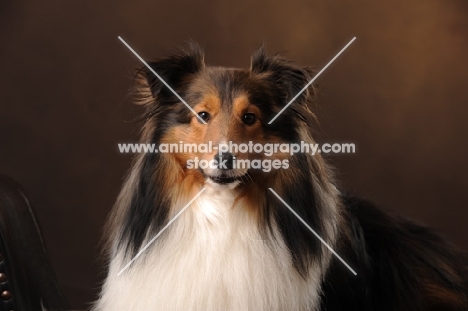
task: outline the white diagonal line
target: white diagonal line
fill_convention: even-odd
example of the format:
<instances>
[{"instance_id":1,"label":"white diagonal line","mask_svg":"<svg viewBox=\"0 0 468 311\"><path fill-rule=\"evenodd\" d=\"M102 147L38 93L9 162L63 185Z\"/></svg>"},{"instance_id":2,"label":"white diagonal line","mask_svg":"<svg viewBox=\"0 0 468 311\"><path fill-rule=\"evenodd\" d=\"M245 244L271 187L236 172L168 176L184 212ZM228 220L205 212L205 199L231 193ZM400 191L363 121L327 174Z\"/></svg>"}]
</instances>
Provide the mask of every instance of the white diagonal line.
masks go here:
<instances>
[{"instance_id":1,"label":"white diagonal line","mask_svg":"<svg viewBox=\"0 0 468 311\"><path fill-rule=\"evenodd\" d=\"M357 274L340 256L316 233L299 215L281 198L272 188L267 188L291 211L311 232L335 255L354 275L358 275Z\"/></svg>"},{"instance_id":2,"label":"white diagonal line","mask_svg":"<svg viewBox=\"0 0 468 311\"><path fill-rule=\"evenodd\" d=\"M190 200L168 223L165 227L160 230L158 234L147 243L135 256L131 261L127 263L127 264L117 275L119 276L144 252L172 223L187 209L189 205L195 201L195 199L207 188L202 188L197 194L197 195Z\"/></svg>"},{"instance_id":3,"label":"white diagonal line","mask_svg":"<svg viewBox=\"0 0 468 311\"><path fill-rule=\"evenodd\" d=\"M185 100L178 95L172 87L168 84L142 59L125 41L125 40L118 36L118 39L136 56L153 74L171 91L180 101L186 105L188 109L190 109L193 114L204 124L206 124L206 122L188 105Z\"/></svg>"},{"instance_id":4,"label":"white diagonal line","mask_svg":"<svg viewBox=\"0 0 468 311\"><path fill-rule=\"evenodd\" d=\"M310 86L327 68L353 43L353 41L357 38L355 37L332 59L332 60L328 62L326 66L319 72L318 72L312 80L301 90L300 90L298 94L290 100L288 104L279 111L276 115L276 116L271 119L268 124L272 124L275 119L282 113Z\"/></svg>"}]
</instances>

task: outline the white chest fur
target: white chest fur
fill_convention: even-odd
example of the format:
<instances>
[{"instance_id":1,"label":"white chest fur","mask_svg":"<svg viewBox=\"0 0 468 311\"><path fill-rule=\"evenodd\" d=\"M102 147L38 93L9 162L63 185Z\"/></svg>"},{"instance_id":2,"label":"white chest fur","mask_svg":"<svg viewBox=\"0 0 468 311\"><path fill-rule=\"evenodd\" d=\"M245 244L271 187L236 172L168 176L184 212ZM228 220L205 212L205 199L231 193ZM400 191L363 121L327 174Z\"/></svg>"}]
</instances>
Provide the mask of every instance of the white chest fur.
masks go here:
<instances>
[{"instance_id":1,"label":"white chest fur","mask_svg":"<svg viewBox=\"0 0 468 311\"><path fill-rule=\"evenodd\" d=\"M134 310L142 311L151 310L200 310L207 311L233 310L237 311L250 310L254 311L271 310L317 310L320 272L312 267L310 276L307 281L300 277L292 266L290 255L282 241L269 244L262 240L255 222L241 203L232 207L236 195L229 189L221 190L210 187L168 228L163 237L159 239L127 270L117 277L117 273L125 264L120 253L111 261L109 274L104 285L101 298L94 308L101 311Z\"/></svg>"}]
</instances>

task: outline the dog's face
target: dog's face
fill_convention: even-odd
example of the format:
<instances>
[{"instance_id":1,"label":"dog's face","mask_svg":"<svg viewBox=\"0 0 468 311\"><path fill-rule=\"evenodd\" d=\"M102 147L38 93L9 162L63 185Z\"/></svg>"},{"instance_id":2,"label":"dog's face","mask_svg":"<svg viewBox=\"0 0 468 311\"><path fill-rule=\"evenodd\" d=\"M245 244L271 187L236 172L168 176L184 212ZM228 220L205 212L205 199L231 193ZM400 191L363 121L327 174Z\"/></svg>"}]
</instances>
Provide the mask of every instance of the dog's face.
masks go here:
<instances>
[{"instance_id":1,"label":"dog's face","mask_svg":"<svg viewBox=\"0 0 468 311\"><path fill-rule=\"evenodd\" d=\"M277 56L267 58L262 48L252 56L251 69L236 69L205 66L202 53L197 46L191 46L190 52L182 52L166 59L149 64L185 101L193 110L188 109L149 69L143 71L147 89L151 90L151 98L146 101L148 121L154 129L149 142L157 144L191 144L212 146L212 150L189 148L166 155L175 158L185 173L198 174L200 179L220 184L230 184L260 173L246 166L233 165L233 161L244 161L263 160L267 157L262 153L253 152L251 147L247 153L237 149L222 151L219 146L233 144L239 145L244 144L290 143L298 140L300 128L309 122L313 116L308 106L310 93L308 89L272 124L267 124L307 83L310 77L308 71L296 66ZM212 164L204 167L192 167L186 164L195 159ZM277 152L267 158L271 160L283 160L287 155Z\"/></svg>"}]
</instances>

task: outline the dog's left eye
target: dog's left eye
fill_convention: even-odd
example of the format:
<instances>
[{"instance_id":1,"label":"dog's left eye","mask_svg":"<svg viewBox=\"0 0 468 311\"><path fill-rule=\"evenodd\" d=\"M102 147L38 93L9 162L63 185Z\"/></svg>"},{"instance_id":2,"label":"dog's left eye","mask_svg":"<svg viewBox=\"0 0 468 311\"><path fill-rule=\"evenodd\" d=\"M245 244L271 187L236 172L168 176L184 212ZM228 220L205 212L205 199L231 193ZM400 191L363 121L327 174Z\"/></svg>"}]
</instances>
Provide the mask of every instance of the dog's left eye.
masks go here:
<instances>
[{"instance_id":1,"label":"dog's left eye","mask_svg":"<svg viewBox=\"0 0 468 311\"><path fill-rule=\"evenodd\" d=\"M250 125L254 124L256 120L256 118L255 114L251 113L247 113L243 115L242 120L245 124Z\"/></svg>"},{"instance_id":2,"label":"dog's left eye","mask_svg":"<svg viewBox=\"0 0 468 311\"><path fill-rule=\"evenodd\" d=\"M198 112L199 117L206 122L208 122L210 118L210 114L208 112L204 111L203 111L199 113ZM201 124L200 120L199 121Z\"/></svg>"}]
</instances>

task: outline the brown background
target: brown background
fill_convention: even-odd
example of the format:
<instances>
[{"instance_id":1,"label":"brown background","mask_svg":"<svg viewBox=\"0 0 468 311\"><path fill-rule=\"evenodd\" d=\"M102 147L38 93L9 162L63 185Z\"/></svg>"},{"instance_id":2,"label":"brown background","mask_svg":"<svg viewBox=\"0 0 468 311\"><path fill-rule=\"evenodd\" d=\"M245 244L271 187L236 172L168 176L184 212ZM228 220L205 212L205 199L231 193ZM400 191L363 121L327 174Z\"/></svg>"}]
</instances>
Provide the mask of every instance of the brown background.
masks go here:
<instances>
[{"instance_id":1,"label":"brown background","mask_svg":"<svg viewBox=\"0 0 468 311\"><path fill-rule=\"evenodd\" d=\"M261 42L266 41L271 52L287 51L287 56L304 65L313 65L320 70L354 35L358 39L318 80L321 94L317 106L321 122L320 141L357 143L357 155L330 156L344 187L379 203L383 208L407 215L436 228L461 247L468 249L467 172L468 61L468 1L406 1L350 1L202 1L19 1L4 0L0 4L0 172L10 175L25 187L38 216L58 279L75 307L86 307L96 294L102 274L98 258L98 242L105 219L117 195L131 158L117 153L117 143L135 141L137 125L130 121L140 112L128 103L127 96L132 69L140 64L118 40L121 35L146 59L162 55L191 37L203 44L208 63L229 66L248 66L250 54Z\"/></svg>"}]
</instances>

